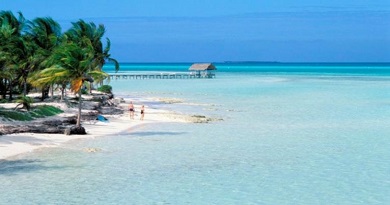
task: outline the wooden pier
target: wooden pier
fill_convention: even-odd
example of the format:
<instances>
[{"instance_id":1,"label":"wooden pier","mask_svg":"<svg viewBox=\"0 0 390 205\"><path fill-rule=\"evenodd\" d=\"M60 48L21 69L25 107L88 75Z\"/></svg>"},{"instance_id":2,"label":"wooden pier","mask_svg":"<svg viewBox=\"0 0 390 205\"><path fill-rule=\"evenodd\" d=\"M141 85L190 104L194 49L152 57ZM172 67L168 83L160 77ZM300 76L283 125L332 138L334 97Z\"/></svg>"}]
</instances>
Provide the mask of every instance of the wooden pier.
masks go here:
<instances>
[{"instance_id":1,"label":"wooden pier","mask_svg":"<svg viewBox=\"0 0 390 205\"><path fill-rule=\"evenodd\" d=\"M182 72L176 73L167 71L164 73L165 72L159 73L150 73L144 74L136 72L132 73L122 74L117 73L113 74L109 74L109 78L110 80L115 79L113 80L126 79L191 79L210 78L214 78L216 77L215 72L216 68L213 64L209 63L195 63L194 65L193 63L189 69L189 72Z\"/></svg>"},{"instance_id":2,"label":"wooden pier","mask_svg":"<svg viewBox=\"0 0 390 205\"><path fill-rule=\"evenodd\" d=\"M205 78L215 78L215 74L205 76L194 74L182 73L184 74L170 73L162 73L158 74L110 74L108 78L116 80L121 79L186 79Z\"/></svg>"}]
</instances>

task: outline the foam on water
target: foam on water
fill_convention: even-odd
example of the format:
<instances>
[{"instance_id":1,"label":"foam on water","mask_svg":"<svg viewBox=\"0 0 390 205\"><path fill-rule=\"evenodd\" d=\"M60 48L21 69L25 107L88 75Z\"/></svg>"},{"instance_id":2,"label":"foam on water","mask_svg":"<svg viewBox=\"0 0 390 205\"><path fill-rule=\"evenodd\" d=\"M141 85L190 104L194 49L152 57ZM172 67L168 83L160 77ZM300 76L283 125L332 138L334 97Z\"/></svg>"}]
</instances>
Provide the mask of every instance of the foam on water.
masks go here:
<instances>
[{"instance_id":1,"label":"foam on water","mask_svg":"<svg viewBox=\"0 0 390 205\"><path fill-rule=\"evenodd\" d=\"M323 78L318 75L274 75L222 73L216 79L162 80L120 80L111 82L117 95L130 99L147 98L168 98L181 99L175 104L150 104L183 113L198 114L225 119L207 124L162 123L142 126L128 132L102 138L72 142L60 148L46 149L20 156L0 164L0 184L5 188L0 193L0 204L211 204L385 204L390 202L390 176L389 152L390 142L390 85L386 77L369 76L357 78L348 76ZM85 147L95 147L103 150L95 154L82 151Z\"/></svg>"}]
</instances>

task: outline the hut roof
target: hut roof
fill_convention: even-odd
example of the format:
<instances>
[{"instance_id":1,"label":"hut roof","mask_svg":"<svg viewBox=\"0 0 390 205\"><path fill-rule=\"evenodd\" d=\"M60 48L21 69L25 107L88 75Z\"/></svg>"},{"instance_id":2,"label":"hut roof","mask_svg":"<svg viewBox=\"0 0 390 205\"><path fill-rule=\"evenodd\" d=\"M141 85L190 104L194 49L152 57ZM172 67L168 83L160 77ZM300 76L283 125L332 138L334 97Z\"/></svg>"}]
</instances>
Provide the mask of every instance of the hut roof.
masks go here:
<instances>
[{"instance_id":1,"label":"hut roof","mask_svg":"<svg viewBox=\"0 0 390 205\"><path fill-rule=\"evenodd\" d=\"M195 63L188 69L191 70L198 70L196 71L203 70L216 70L216 68L213 64L209 63Z\"/></svg>"}]
</instances>

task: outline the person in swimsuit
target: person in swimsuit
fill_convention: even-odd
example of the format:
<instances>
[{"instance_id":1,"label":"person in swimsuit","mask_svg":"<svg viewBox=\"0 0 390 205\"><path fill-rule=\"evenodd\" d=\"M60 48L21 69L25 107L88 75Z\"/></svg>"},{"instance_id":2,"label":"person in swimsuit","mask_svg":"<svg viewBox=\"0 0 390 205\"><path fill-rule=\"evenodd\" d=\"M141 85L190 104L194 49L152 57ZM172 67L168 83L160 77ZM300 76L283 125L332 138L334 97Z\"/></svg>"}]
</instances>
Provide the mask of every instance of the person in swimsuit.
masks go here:
<instances>
[{"instance_id":1,"label":"person in swimsuit","mask_svg":"<svg viewBox=\"0 0 390 205\"><path fill-rule=\"evenodd\" d=\"M130 102L129 107L130 119L134 119L134 113L135 111L134 106L132 102Z\"/></svg>"},{"instance_id":2,"label":"person in swimsuit","mask_svg":"<svg viewBox=\"0 0 390 205\"><path fill-rule=\"evenodd\" d=\"M140 120L143 120L144 118L145 110L144 105L142 105L141 110L141 116Z\"/></svg>"}]
</instances>

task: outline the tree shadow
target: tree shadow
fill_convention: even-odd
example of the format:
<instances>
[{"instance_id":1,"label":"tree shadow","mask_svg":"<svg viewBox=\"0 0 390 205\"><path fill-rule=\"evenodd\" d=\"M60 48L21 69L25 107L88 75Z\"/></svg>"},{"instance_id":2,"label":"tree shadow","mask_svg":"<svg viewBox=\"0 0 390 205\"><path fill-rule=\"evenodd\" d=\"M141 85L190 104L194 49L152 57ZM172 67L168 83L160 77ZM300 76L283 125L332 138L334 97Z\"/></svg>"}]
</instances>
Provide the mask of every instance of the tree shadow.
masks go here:
<instances>
[{"instance_id":1,"label":"tree shadow","mask_svg":"<svg viewBox=\"0 0 390 205\"><path fill-rule=\"evenodd\" d=\"M18 159L20 160L0 160L0 175L12 175L22 173L34 172L35 171L53 169L59 169L63 167L58 166L47 166L43 165L44 161L40 160L22 159Z\"/></svg>"},{"instance_id":2,"label":"tree shadow","mask_svg":"<svg viewBox=\"0 0 390 205\"><path fill-rule=\"evenodd\" d=\"M164 131L160 132L156 131L146 131L142 132L132 132L127 135L135 136L144 137L152 136L167 135L181 135L186 133L184 132L168 132Z\"/></svg>"},{"instance_id":3,"label":"tree shadow","mask_svg":"<svg viewBox=\"0 0 390 205\"><path fill-rule=\"evenodd\" d=\"M47 140L39 139L32 136L11 136L13 137L9 137L5 138L6 137L0 138L0 144L11 144L15 142L19 142L24 143L22 142L27 142L31 144L40 144L44 142L49 141Z\"/></svg>"}]
</instances>

